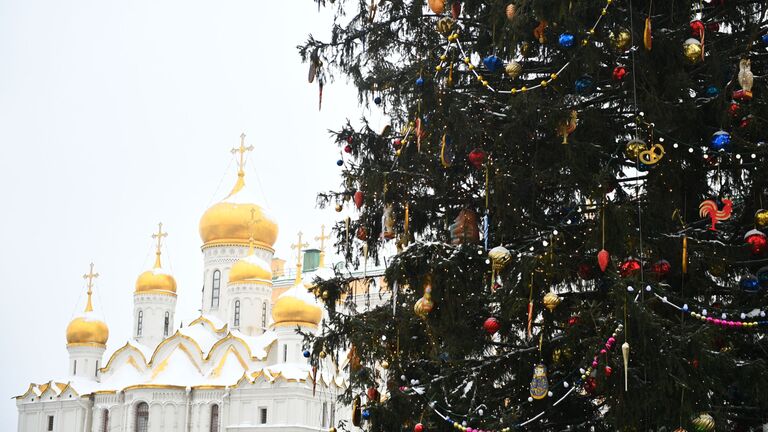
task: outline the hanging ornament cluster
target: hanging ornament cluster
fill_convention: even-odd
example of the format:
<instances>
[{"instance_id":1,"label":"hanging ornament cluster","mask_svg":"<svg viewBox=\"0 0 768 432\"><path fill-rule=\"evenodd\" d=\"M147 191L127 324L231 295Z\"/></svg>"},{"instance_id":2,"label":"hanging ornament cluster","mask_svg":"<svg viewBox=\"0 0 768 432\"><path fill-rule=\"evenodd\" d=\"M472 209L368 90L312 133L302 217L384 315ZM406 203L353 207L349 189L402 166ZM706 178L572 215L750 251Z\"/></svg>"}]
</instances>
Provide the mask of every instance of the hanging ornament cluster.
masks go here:
<instances>
[{"instance_id":1,"label":"hanging ornament cluster","mask_svg":"<svg viewBox=\"0 0 768 432\"><path fill-rule=\"evenodd\" d=\"M716 201L712 200L706 200L701 203L699 207L699 213L702 218L710 218L711 224L708 230L716 231L716 222L727 220L730 218L732 211L732 201L728 199L722 199L723 207L721 211Z\"/></svg>"},{"instance_id":2,"label":"hanging ornament cluster","mask_svg":"<svg viewBox=\"0 0 768 432\"><path fill-rule=\"evenodd\" d=\"M433 310L434 306L432 299L432 279L430 275L428 275L424 283L423 290L423 295L414 305L414 311L416 315L420 318L425 320L430 312Z\"/></svg>"}]
</instances>

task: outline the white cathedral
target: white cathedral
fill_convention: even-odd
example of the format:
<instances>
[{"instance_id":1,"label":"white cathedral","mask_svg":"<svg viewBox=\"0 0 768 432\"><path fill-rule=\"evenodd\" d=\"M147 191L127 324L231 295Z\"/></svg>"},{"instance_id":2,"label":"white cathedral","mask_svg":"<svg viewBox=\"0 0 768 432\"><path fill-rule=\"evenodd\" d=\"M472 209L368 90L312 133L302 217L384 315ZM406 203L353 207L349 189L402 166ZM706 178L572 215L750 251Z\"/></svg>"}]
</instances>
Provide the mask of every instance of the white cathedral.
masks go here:
<instances>
[{"instance_id":1,"label":"white cathedral","mask_svg":"<svg viewBox=\"0 0 768 432\"><path fill-rule=\"evenodd\" d=\"M105 359L109 333L107 325L94 311L91 298L94 277L93 264L87 276L87 302L83 311L66 326L66 341L69 358L67 379L31 384L23 394L16 397L19 432L166 432L306 432L329 431L337 421L350 417L350 409L335 405L336 398L345 387L345 358L333 360L323 355L315 369L304 355L303 337L295 331L316 332L324 316L323 309L311 291L313 280L333 272L324 267L322 246L304 254L304 273L302 269L301 237L295 247L299 255L295 276L284 275L283 261L272 258L279 228L260 206L247 199L243 156L249 149L240 141L238 178L230 193L204 213L199 224L204 265L202 311L198 319L180 328L175 328L176 281L161 265L162 224L154 238L158 241L154 266L140 275L134 285L133 336Z\"/></svg>"}]
</instances>

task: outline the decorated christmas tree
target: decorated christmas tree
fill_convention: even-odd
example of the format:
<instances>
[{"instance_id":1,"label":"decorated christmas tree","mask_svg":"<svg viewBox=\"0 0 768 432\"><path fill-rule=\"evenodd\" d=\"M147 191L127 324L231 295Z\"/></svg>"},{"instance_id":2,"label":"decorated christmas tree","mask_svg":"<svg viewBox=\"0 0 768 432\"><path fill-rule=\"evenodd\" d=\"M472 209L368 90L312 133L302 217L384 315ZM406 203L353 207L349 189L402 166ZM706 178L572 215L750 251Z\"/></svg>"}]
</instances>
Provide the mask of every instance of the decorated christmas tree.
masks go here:
<instances>
[{"instance_id":1,"label":"decorated christmas tree","mask_svg":"<svg viewBox=\"0 0 768 432\"><path fill-rule=\"evenodd\" d=\"M320 193L319 204L353 214L335 225L336 247L348 265L316 288L330 313L319 336L310 340L312 360L331 354L350 369L350 383L341 399L354 405L353 422L371 431L673 431L760 431L768 421L768 247L764 230L768 228L768 145L768 100L764 78L768 71L768 2L756 0L669 1L635 0L372 0L318 0L318 6L336 10L330 41L310 38L298 49L310 67L310 81L322 85L334 79L347 80L359 89L360 101L378 115L391 117L391 126L373 128L368 119L332 128L340 152L340 190ZM354 289L371 282L346 270L379 262L386 246L398 252L385 263L386 304L353 313L346 306Z\"/></svg>"}]
</instances>

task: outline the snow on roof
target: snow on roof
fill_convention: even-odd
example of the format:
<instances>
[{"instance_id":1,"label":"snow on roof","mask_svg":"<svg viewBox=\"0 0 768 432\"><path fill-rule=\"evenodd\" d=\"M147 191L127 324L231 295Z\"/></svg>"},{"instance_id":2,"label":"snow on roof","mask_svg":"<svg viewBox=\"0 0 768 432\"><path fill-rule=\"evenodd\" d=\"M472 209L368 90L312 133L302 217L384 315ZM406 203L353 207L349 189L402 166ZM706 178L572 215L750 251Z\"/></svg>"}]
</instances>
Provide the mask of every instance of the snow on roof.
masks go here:
<instances>
[{"instance_id":1,"label":"snow on roof","mask_svg":"<svg viewBox=\"0 0 768 432\"><path fill-rule=\"evenodd\" d=\"M178 329L179 333L194 340L200 348L203 353L203 356L207 356L213 345L220 339L217 334L207 327L201 322L192 325Z\"/></svg>"},{"instance_id":2,"label":"snow on roof","mask_svg":"<svg viewBox=\"0 0 768 432\"><path fill-rule=\"evenodd\" d=\"M277 335L274 331L269 330L258 336L248 336L237 330L231 330L232 335L244 341L250 350L252 356L261 359L266 358L269 346L277 339Z\"/></svg>"},{"instance_id":3,"label":"snow on roof","mask_svg":"<svg viewBox=\"0 0 768 432\"><path fill-rule=\"evenodd\" d=\"M149 361L153 353L153 349L145 345L140 343L134 339L129 339L127 344L135 348L141 352L144 357L145 361Z\"/></svg>"},{"instance_id":4,"label":"snow on roof","mask_svg":"<svg viewBox=\"0 0 768 432\"><path fill-rule=\"evenodd\" d=\"M200 323L203 322L208 322L212 326L213 326L215 331L221 331L226 327L226 323L222 321L218 318L212 315L208 315L202 314L189 325Z\"/></svg>"},{"instance_id":5,"label":"snow on roof","mask_svg":"<svg viewBox=\"0 0 768 432\"><path fill-rule=\"evenodd\" d=\"M148 372L149 376L146 383L154 384L173 385L191 386L203 384L204 378L202 373L189 355L180 348L178 346L171 354L152 370Z\"/></svg>"},{"instance_id":6,"label":"snow on roof","mask_svg":"<svg viewBox=\"0 0 768 432\"><path fill-rule=\"evenodd\" d=\"M316 307L321 307L314 294L308 291L304 285L300 282L284 292L279 298L284 297L293 297L298 299L308 304L318 306Z\"/></svg>"}]
</instances>

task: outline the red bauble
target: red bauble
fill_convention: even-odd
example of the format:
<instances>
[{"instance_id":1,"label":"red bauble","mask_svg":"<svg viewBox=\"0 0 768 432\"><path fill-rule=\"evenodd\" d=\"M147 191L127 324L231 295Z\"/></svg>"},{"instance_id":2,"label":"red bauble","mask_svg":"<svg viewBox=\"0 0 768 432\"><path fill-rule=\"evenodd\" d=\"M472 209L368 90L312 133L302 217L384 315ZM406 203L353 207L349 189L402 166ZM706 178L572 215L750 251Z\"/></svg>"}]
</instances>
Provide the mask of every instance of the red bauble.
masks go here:
<instances>
[{"instance_id":1,"label":"red bauble","mask_svg":"<svg viewBox=\"0 0 768 432\"><path fill-rule=\"evenodd\" d=\"M355 205L358 210L362 207L364 200L364 196L363 192L359 190L355 192L353 197L353 201Z\"/></svg>"},{"instance_id":2,"label":"red bauble","mask_svg":"<svg viewBox=\"0 0 768 432\"><path fill-rule=\"evenodd\" d=\"M484 328L488 334L494 334L498 332L501 326L500 325L499 321L494 317L490 317L485 320L485 321L483 325Z\"/></svg>"},{"instance_id":3,"label":"red bauble","mask_svg":"<svg viewBox=\"0 0 768 432\"><path fill-rule=\"evenodd\" d=\"M691 361L691 364L694 369L698 369L699 365L699 360L695 358Z\"/></svg>"},{"instance_id":4,"label":"red bauble","mask_svg":"<svg viewBox=\"0 0 768 432\"><path fill-rule=\"evenodd\" d=\"M610 377L613 371L611 367L609 366L605 366L604 371L605 371L605 375L606 377Z\"/></svg>"},{"instance_id":5,"label":"red bauble","mask_svg":"<svg viewBox=\"0 0 768 432\"><path fill-rule=\"evenodd\" d=\"M568 320L568 324L569 326L573 326L579 323L580 320L579 316L571 316Z\"/></svg>"},{"instance_id":6,"label":"red bauble","mask_svg":"<svg viewBox=\"0 0 768 432\"><path fill-rule=\"evenodd\" d=\"M347 145L344 147L344 151L347 153L351 153L352 151L352 147L351 145Z\"/></svg>"},{"instance_id":7,"label":"red bauble","mask_svg":"<svg viewBox=\"0 0 768 432\"><path fill-rule=\"evenodd\" d=\"M398 139L393 140L393 147L397 150L399 150L402 146L402 140L398 138Z\"/></svg>"},{"instance_id":8,"label":"red bauble","mask_svg":"<svg viewBox=\"0 0 768 432\"><path fill-rule=\"evenodd\" d=\"M367 397L369 401L379 401L379 396L380 396L379 392L376 388L372 387L371 387L367 389Z\"/></svg>"},{"instance_id":9,"label":"red bauble","mask_svg":"<svg viewBox=\"0 0 768 432\"><path fill-rule=\"evenodd\" d=\"M651 267L651 273L653 273L658 280L662 280L666 278L666 276L670 273L671 269L671 264L666 260L662 259L654 263Z\"/></svg>"},{"instance_id":10,"label":"red bauble","mask_svg":"<svg viewBox=\"0 0 768 432\"><path fill-rule=\"evenodd\" d=\"M348 144L352 144L353 142L353 136L351 135L347 137L347 140Z\"/></svg>"},{"instance_id":11,"label":"red bauble","mask_svg":"<svg viewBox=\"0 0 768 432\"><path fill-rule=\"evenodd\" d=\"M357 228L356 234L357 238L362 241L366 241L368 238L368 233L367 229L362 226L361 226Z\"/></svg>"},{"instance_id":12,"label":"red bauble","mask_svg":"<svg viewBox=\"0 0 768 432\"><path fill-rule=\"evenodd\" d=\"M765 234L760 231L753 229L746 233L744 237L745 241L749 246L752 253L756 255L762 254L766 250L766 246L768 246L768 239Z\"/></svg>"},{"instance_id":13,"label":"red bauble","mask_svg":"<svg viewBox=\"0 0 768 432\"><path fill-rule=\"evenodd\" d=\"M736 90L732 93L732 97L736 100L741 101L746 101L751 100L753 96L751 91L746 91L742 89L738 89L740 90ZM734 105L738 106L739 105L735 102L731 104L731 108ZM731 114L735 116L733 113Z\"/></svg>"},{"instance_id":14,"label":"red bauble","mask_svg":"<svg viewBox=\"0 0 768 432\"><path fill-rule=\"evenodd\" d=\"M418 423L413 427L414 432L423 432L425 428L422 423Z\"/></svg>"},{"instance_id":15,"label":"red bauble","mask_svg":"<svg viewBox=\"0 0 768 432\"><path fill-rule=\"evenodd\" d=\"M728 110L729 114L734 118L738 116L739 114L740 109L740 105L736 102L732 102L729 107Z\"/></svg>"},{"instance_id":16,"label":"red bauble","mask_svg":"<svg viewBox=\"0 0 768 432\"><path fill-rule=\"evenodd\" d=\"M481 149L475 149L470 152L468 157L471 164L477 169L481 169L486 161L487 157L487 153Z\"/></svg>"},{"instance_id":17,"label":"red bauble","mask_svg":"<svg viewBox=\"0 0 768 432\"><path fill-rule=\"evenodd\" d=\"M619 268L619 272L621 277L629 277L633 275L638 272L641 268L641 262L633 258L629 258L621 264Z\"/></svg>"},{"instance_id":18,"label":"red bauble","mask_svg":"<svg viewBox=\"0 0 768 432\"><path fill-rule=\"evenodd\" d=\"M702 21L698 20L693 20L695 21L691 21L689 25L691 32L692 37L697 38L701 38L704 33L705 27Z\"/></svg>"},{"instance_id":19,"label":"red bauble","mask_svg":"<svg viewBox=\"0 0 768 432\"><path fill-rule=\"evenodd\" d=\"M597 382L595 378L591 376L588 376L585 380L583 384L583 386L584 390L590 394L594 394L597 388Z\"/></svg>"},{"instance_id":20,"label":"red bauble","mask_svg":"<svg viewBox=\"0 0 768 432\"><path fill-rule=\"evenodd\" d=\"M745 128L749 126L753 117L751 114L742 119L739 125L740 128Z\"/></svg>"},{"instance_id":21,"label":"red bauble","mask_svg":"<svg viewBox=\"0 0 768 432\"><path fill-rule=\"evenodd\" d=\"M451 11L453 21L454 20L458 20L461 10L461 4L458 0L454 0L452 4Z\"/></svg>"},{"instance_id":22,"label":"red bauble","mask_svg":"<svg viewBox=\"0 0 768 432\"><path fill-rule=\"evenodd\" d=\"M627 71L625 67L621 66L617 66L613 71L612 76L614 80L619 81L623 80L623 79L627 73Z\"/></svg>"},{"instance_id":23,"label":"red bauble","mask_svg":"<svg viewBox=\"0 0 768 432\"><path fill-rule=\"evenodd\" d=\"M594 267L591 265L587 263L582 263L578 265L578 267L577 272L580 278L587 280L594 278Z\"/></svg>"},{"instance_id":24,"label":"red bauble","mask_svg":"<svg viewBox=\"0 0 768 432\"><path fill-rule=\"evenodd\" d=\"M605 272L610 261L610 254L604 249L600 251L599 250L597 257L599 266L602 272Z\"/></svg>"}]
</instances>

